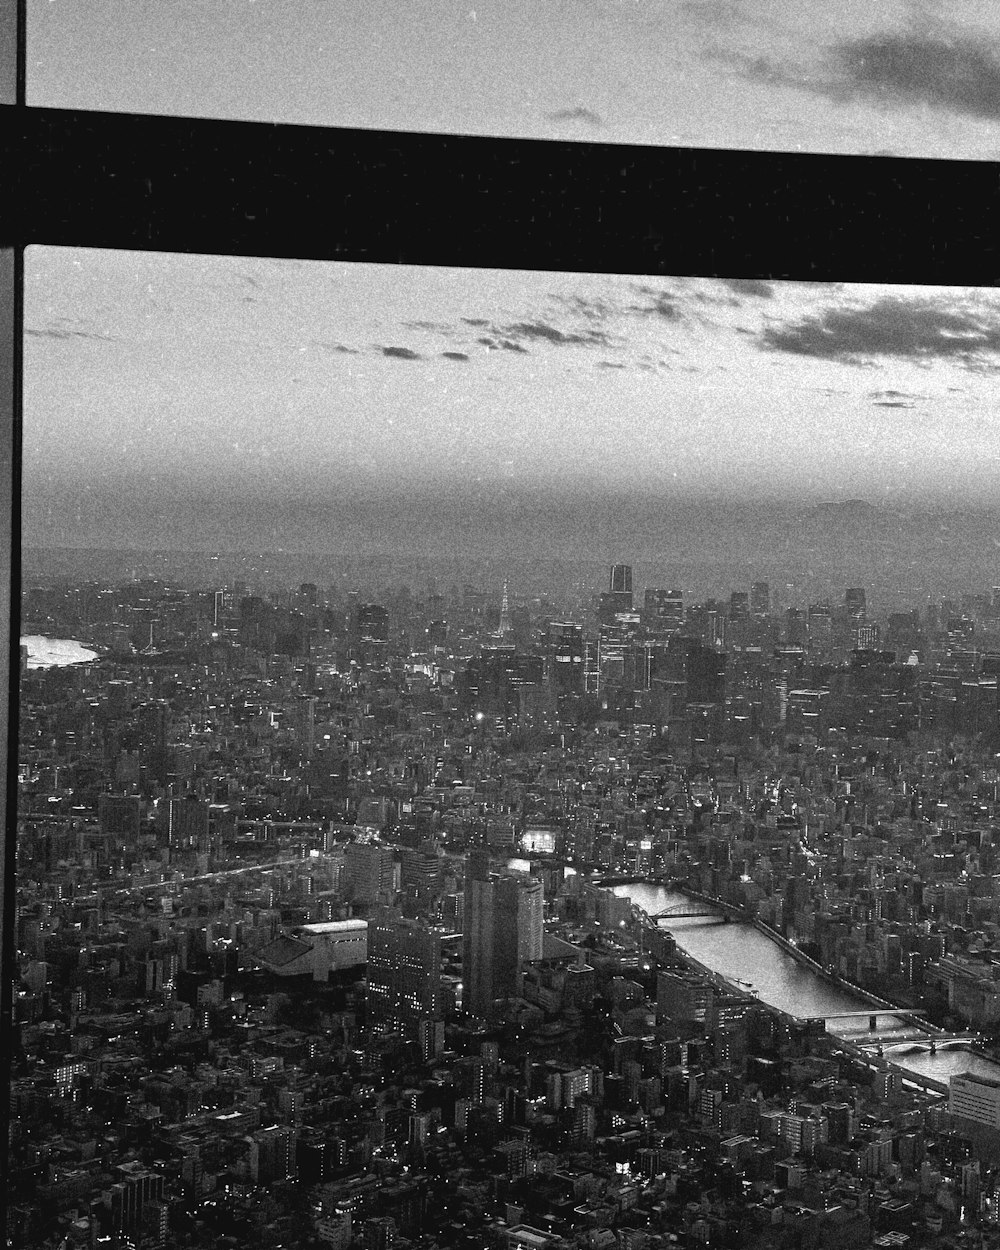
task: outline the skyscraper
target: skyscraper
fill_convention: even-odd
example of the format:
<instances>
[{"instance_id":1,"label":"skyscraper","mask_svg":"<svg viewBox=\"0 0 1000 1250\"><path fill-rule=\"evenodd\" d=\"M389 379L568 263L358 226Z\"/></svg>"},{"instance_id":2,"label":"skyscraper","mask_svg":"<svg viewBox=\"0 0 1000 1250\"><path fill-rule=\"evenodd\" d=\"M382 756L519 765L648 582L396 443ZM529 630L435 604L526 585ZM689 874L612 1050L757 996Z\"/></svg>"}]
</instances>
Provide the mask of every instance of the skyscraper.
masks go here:
<instances>
[{"instance_id":1,"label":"skyscraper","mask_svg":"<svg viewBox=\"0 0 1000 1250\"><path fill-rule=\"evenodd\" d=\"M601 623L610 623L618 613L630 613L633 609L632 570L631 566L620 564L612 565L609 582L609 591L600 597L599 616Z\"/></svg>"},{"instance_id":2,"label":"skyscraper","mask_svg":"<svg viewBox=\"0 0 1000 1250\"><path fill-rule=\"evenodd\" d=\"M683 596L681 591L656 587L648 587L645 592L642 619L643 628L653 637L669 637L683 626L684 622Z\"/></svg>"},{"instance_id":3,"label":"skyscraper","mask_svg":"<svg viewBox=\"0 0 1000 1250\"><path fill-rule=\"evenodd\" d=\"M864 588L848 588L845 593L845 605L848 615L853 619L863 619L866 614L866 593Z\"/></svg>"},{"instance_id":4,"label":"skyscraper","mask_svg":"<svg viewBox=\"0 0 1000 1250\"><path fill-rule=\"evenodd\" d=\"M398 884L398 870L392 848L377 842L360 842L352 841L344 847L345 877L350 898L354 901L372 904L382 898L390 900Z\"/></svg>"},{"instance_id":5,"label":"skyscraper","mask_svg":"<svg viewBox=\"0 0 1000 1250\"><path fill-rule=\"evenodd\" d=\"M463 957L464 1001L468 1012L485 1016L494 1000L515 996L518 991L519 975L524 963L541 958L543 935L543 888L541 882L533 878L513 875L499 876L490 873L488 852L478 850L470 853L466 862Z\"/></svg>"},{"instance_id":6,"label":"skyscraper","mask_svg":"<svg viewBox=\"0 0 1000 1250\"><path fill-rule=\"evenodd\" d=\"M770 614L770 596L769 583L765 581L758 581L751 584L750 599L750 607L752 615L758 617L764 617Z\"/></svg>"},{"instance_id":7,"label":"skyscraper","mask_svg":"<svg viewBox=\"0 0 1000 1250\"><path fill-rule=\"evenodd\" d=\"M367 978L367 1004L370 1025L377 1031L398 1030L412 1036L417 1035L421 1019L437 1017L440 1009L441 937L416 921L404 920L384 913L369 923Z\"/></svg>"},{"instance_id":8,"label":"skyscraper","mask_svg":"<svg viewBox=\"0 0 1000 1250\"><path fill-rule=\"evenodd\" d=\"M582 627L573 623L559 622L549 622L547 634L546 659L549 685L558 693L581 693L583 686L584 648Z\"/></svg>"}]
</instances>

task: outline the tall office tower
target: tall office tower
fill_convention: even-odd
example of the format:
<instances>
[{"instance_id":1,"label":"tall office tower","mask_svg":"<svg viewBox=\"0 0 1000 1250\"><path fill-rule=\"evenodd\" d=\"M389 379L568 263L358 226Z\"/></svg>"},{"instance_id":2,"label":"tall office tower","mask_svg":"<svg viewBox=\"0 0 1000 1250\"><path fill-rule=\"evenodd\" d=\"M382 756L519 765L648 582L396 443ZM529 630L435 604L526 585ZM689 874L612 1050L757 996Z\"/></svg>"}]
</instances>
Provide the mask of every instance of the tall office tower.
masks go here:
<instances>
[{"instance_id":1,"label":"tall office tower","mask_svg":"<svg viewBox=\"0 0 1000 1250\"><path fill-rule=\"evenodd\" d=\"M360 641L375 642L384 642L388 640L389 634L389 614L387 609L381 605L370 603L358 604L355 619L355 627L357 636Z\"/></svg>"},{"instance_id":2,"label":"tall office tower","mask_svg":"<svg viewBox=\"0 0 1000 1250\"><path fill-rule=\"evenodd\" d=\"M807 631L811 645L820 646L827 645L832 642L834 621L829 605L825 603L814 603L809 606L807 613Z\"/></svg>"},{"instance_id":3,"label":"tall office tower","mask_svg":"<svg viewBox=\"0 0 1000 1250\"><path fill-rule=\"evenodd\" d=\"M609 582L609 591L600 596L598 615L600 623L611 623L617 614L633 612L632 566L617 564L612 567Z\"/></svg>"},{"instance_id":4,"label":"tall office tower","mask_svg":"<svg viewBox=\"0 0 1000 1250\"><path fill-rule=\"evenodd\" d=\"M691 642L687 648L685 658L685 675L687 686L687 698L689 703L722 703L725 698L726 670L726 656L696 642Z\"/></svg>"},{"instance_id":5,"label":"tall office tower","mask_svg":"<svg viewBox=\"0 0 1000 1250\"><path fill-rule=\"evenodd\" d=\"M744 621L750 618L750 600L749 596L746 592L738 591L733 591L730 596L729 615L731 620L736 621Z\"/></svg>"},{"instance_id":6,"label":"tall office tower","mask_svg":"<svg viewBox=\"0 0 1000 1250\"><path fill-rule=\"evenodd\" d=\"M949 1102L948 1109L950 1113L995 1129L1000 1128L1000 1081L967 1072L951 1076L949 1082Z\"/></svg>"},{"instance_id":7,"label":"tall office tower","mask_svg":"<svg viewBox=\"0 0 1000 1250\"><path fill-rule=\"evenodd\" d=\"M565 622L549 622L546 643L546 665L549 685L558 693L581 693L583 688L584 652L583 631L581 626Z\"/></svg>"},{"instance_id":8,"label":"tall office tower","mask_svg":"<svg viewBox=\"0 0 1000 1250\"><path fill-rule=\"evenodd\" d=\"M805 615L800 609L789 608L786 613L785 639L788 646L803 646L807 638L807 620Z\"/></svg>"},{"instance_id":9,"label":"tall office tower","mask_svg":"<svg viewBox=\"0 0 1000 1250\"><path fill-rule=\"evenodd\" d=\"M520 965L542 959L543 936L544 890L542 881L532 877L524 877L517 880L518 932L518 956Z\"/></svg>"},{"instance_id":10,"label":"tall office tower","mask_svg":"<svg viewBox=\"0 0 1000 1250\"><path fill-rule=\"evenodd\" d=\"M425 903L432 899L441 888L442 862L436 846L433 842L425 842L418 848L403 846L398 849L400 864L400 888L408 893L414 900Z\"/></svg>"},{"instance_id":11,"label":"tall office tower","mask_svg":"<svg viewBox=\"0 0 1000 1250\"><path fill-rule=\"evenodd\" d=\"M379 843L350 842L344 847L345 882L351 898L356 902L374 903L383 898L389 900L398 885L398 873L392 849Z\"/></svg>"},{"instance_id":12,"label":"tall office tower","mask_svg":"<svg viewBox=\"0 0 1000 1250\"><path fill-rule=\"evenodd\" d=\"M143 1166L138 1160L114 1166L112 1176L116 1176L109 1188L111 1221L112 1228L117 1235L137 1229L142 1217L143 1207L147 1204L159 1201L163 1199L164 1176Z\"/></svg>"},{"instance_id":13,"label":"tall office tower","mask_svg":"<svg viewBox=\"0 0 1000 1250\"><path fill-rule=\"evenodd\" d=\"M465 882L463 960L464 1000L466 1008L471 1014L486 1015L495 1000L515 996L518 990L519 974L524 963L541 957L543 939L542 908L543 895L541 882L529 877L499 876L490 873L488 852L478 850L470 853L467 860Z\"/></svg>"},{"instance_id":14,"label":"tall office tower","mask_svg":"<svg viewBox=\"0 0 1000 1250\"><path fill-rule=\"evenodd\" d=\"M849 616L854 619L863 619L866 614L866 593L864 588L848 588L845 593L845 606Z\"/></svg>"},{"instance_id":15,"label":"tall office tower","mask_svg":"<svg viewBox=\"0 0 1000 1250\"><path fill-rule=\"evenodd\" d=\"M441 961L441 936L415 921L401 920L384 913L368 924L367 1001L369 1025L377 1032L398 1031L416 1038L422 1019L436 1017L440 1011Z\"/></svg>"},{"instance_id":16,"label":"tall office tower","mask_svg":"<svg viewBox=\"0 0 1000 1250\"><path fill-rule=\"evenodd\" d=\"M167 836L169 845L176 849L194 849L203 846L209 835L209 803L192 794L181 798L170 798L167 807Z\"/></svg>"},{"instance_id":17,"label":"tall office tower","mask_svg":"<svg viewBox=\"0 0 1000 1250\"><path fill-rule=\"evenodd\" d=\"M616 624L602 624L599 631L598 644L598 662L599 678L598 689L602 693L609 688L622 686L624 679L625 657L627 642L625 628Z\"/></svg>"},{"instance_id":18,"label":"tall office tower","mask_svg":"<svg viewBox=\"0 0 1000 1250\"><path fill-rule=\"evenodd\" d=\"M295 730L305 758L311 758L315 748L315 711L317 699L314 695L302 694L296 697L296 707Z\"/></svg>"},{"instance_id":19,"label":"tall office tower","mask_svg":"<svg viewBox=\"0 0 1000 1250\"><path fill-rule=\"evenodd\" d=\"M769 583L765 581L759 581L751 584L750 599L750 606L751 614L756 617L766 617L770 611L770 596Z\"/></svg>"},{"instance_id":20,"label":"tall office tower","mask_svg":"<svg viewBox=\"0 0 1000 1250\"><path fill-rule=\"evenodd\" d=\"M647 633L659 637L668 637L679 630L684 624L683 594L680 590L652 587L648 587L645 592L642 616L642 624Z\"/></svg>"}]
</instances>

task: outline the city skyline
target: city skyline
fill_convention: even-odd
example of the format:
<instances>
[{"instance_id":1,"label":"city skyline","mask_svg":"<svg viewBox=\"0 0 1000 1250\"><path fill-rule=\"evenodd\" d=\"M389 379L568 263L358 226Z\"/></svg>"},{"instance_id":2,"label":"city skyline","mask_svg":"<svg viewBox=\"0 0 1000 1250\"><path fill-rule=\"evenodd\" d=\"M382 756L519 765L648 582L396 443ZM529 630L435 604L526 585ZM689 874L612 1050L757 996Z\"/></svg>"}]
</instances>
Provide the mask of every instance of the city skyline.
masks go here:
<instances>
[{"instance_id":1,"label":"city skyline","mask_svg":"<svg viewBox=\"0 0 1000 1250\"><path fill-rule=\"evenodd\" d=\"M819 20L810 6L779 6L764 0L692 0L677 6L662 0L588 0L543 6L494 0L421 0L404 8L379 2L358 6L339 0L306 0L291 15L255 1L210 7L187 0L131 4L127 24L108 0L85 7L32 0L27 7L27 82L29 103L41 106L556 140L995 160L1000 109L1000 29L994 7L982 0L950 4L901 0L875 7L851 0L827 3Z\"/></svg>"},{"instance_id":2,"label":"city skyline","mask_svg":"<svg viewBox=\"0 0 1000 1250\"><path fill-rule=\"evenodd\" d=\"M26 545L227 547L325 549L341 528L413 545L424 529L466 537L480 525L497 541L540 542L539 527L572 516L585 543L627 513L703 506L865 500L872 505L988 508L997 502L991 468L998 445L987 414L1000 353L1000 298L989 290L430 268L31 248L26 255L23 539Z\"/></svg>"}]
</instances>

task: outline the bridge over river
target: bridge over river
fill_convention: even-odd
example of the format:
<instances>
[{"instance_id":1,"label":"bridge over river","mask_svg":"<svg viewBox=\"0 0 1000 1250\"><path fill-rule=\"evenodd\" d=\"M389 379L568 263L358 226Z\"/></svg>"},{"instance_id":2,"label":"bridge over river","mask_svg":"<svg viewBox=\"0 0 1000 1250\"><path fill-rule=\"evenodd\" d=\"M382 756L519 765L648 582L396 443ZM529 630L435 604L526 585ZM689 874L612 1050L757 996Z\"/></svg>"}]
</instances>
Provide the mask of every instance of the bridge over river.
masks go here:
<instances>
[{"instance_id":1,"label":"bridge over river","mask_svg":"<svg viewBox=\"0 0 1000 1250\"><path fill-rule=\"evenodd\" d=\"M714 918L728 923L729 917L724 910L692 902L685 904L678 904L650 916L652 921L674 918Z\"/></svg>"},{"instance_id":2,"label":"bridge over river","mask_svg":"<svg viewBox=\"0 0 1000 1250\"><path fill-rule=\"evenodd\" d=\"M798 957L788 940L746 922L738 910L649 881L614 885L614 893L626 897L653 922L669 928L681 949L713 973L751 986L761 1001L796 1019L826 1018L829 1031L856 1048L892 1048L892 1059L902 1067L946 1083L950 1074L966 1070L1000 1079L1000 1065L969 1048L969 1035L937 1033L917 1012L885 1002L872 1003L846 985L836 983L814 963ZM720 923L727 909L731 923ZM868 1028L874 1015L876 1028Z\"/></svg>"}]
</instances>

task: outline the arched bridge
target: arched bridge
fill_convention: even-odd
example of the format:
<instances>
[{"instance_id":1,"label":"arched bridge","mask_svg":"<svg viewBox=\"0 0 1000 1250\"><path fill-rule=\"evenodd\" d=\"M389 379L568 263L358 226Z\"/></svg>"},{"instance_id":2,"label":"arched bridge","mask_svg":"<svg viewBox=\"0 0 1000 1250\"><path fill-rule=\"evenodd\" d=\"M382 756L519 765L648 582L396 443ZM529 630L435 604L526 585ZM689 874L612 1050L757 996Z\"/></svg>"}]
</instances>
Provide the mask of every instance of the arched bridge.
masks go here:
<instances>
[{"instance_id":1,"label":"arched bridge","mask_svg":"<svg viewBox=\"0 0 1000 1250\"><path fill-rule=\"evenodd\" d=\"M693 902L674 905L649 917L655 921L668 918L685 917L707 917L728 920L726 913L720 908Z\"/></svg>"}]
</instances>

